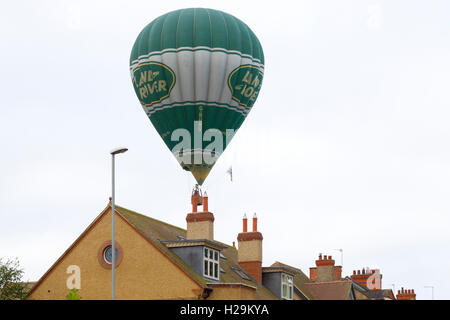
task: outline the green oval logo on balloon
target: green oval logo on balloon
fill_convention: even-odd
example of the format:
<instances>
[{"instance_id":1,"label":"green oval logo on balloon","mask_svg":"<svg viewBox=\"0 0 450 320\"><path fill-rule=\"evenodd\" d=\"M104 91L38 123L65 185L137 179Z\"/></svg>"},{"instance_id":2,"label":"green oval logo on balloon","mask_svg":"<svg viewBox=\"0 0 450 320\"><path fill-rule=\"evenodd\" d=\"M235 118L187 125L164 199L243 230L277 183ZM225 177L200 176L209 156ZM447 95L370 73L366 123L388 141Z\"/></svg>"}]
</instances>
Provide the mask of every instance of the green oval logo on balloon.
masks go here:
<instances>
[{"instance_id":1,"label":"green oval logo on balloon","mask_svg":"<svg viewBox=\"0 0 450 320\"><path fill-rule=\"evenodd\" d=\"M183 169L190 171L200 185L204 182L220 155L225 149L251 110L260 92L264 71L264 56L262 47L257 37L247 25L236 17L221 11L203 8L188 8L170 12L155 19L142 29L135 42L130 57L130 71L135 92L147 116L166 145L175 157Z\"/></svg>"},{"instance_id":2,"label":"green oval logo on balloon","mask_svg":"<svg viewBox=\"0 0 450 320\"><path fill-rule=\"evenodd\" d=\"M171 91L175 83L175 74L169 67L161 63L155 62L142 63L138 68L133 70L133 77L132 79L135 91L142 105L150 106L163 100L169 97Z\"/></svg>"},{"instance_id":3,"label":"green oval logo on balloon","mask_svg":"<svg viewBox=\"0 0 450 320\"><path fill-rule=\"evenodd\" d=\"M230 75L228 79L228 85L232 93L232 98L239 103L239 104L248 108L251 108L255 102L258 96L262 83L263 75L259 68L251 65L241 66L235 69Z\"/></svg>"}]
</instances>

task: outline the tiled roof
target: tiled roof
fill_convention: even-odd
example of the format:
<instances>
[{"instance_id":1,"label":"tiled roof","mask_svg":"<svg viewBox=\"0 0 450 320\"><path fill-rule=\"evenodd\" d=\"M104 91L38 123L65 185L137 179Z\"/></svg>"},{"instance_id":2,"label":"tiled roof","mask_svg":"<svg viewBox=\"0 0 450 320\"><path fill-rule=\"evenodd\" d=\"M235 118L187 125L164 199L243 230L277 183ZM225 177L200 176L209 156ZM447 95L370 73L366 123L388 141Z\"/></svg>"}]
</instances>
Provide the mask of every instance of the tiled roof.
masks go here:
<instances>
[{"instance_id":1,"label":"tiled roof","mask_svg":"<svg viewBox=\"0 0 450 320\"><path fill-rule=\"evenodd\" d=\"M377 300L394 299L394 297L393 293L391 289L383 289L379 290L368 290L362 293L371 299Z\"/></svg>"},{"instance_id":2,"label":"tiled roof","mask_svg":"<svg viewBox=\"0 0 450 320\"><path fill-rule=\"evenodd\" d=\"M204 287L210 287L207 280L204 279L187 264L160 241L171 240L178 241L182 238L186 238L186 230L149 217L141 214L116 205L116 212L134 227L138 232L159 249L168 257L195 280ZM271 291L260 284L240 267L237 261L237 248L219 242L224 248L221 252L225 258L221 258L220 265L224 272L221 273L221 284L240 284L256 288L256 299L278 299L271 292ZM250 280L242 278L233 268L241 271L247 275Z\"/></svg>"},{"instance_id":3,"label":"tiled roof","mask_svg":"<svg viewBox=\"0 0 450 320\"><path fill-rule=\"evenodd\" d=\"M346 280L340 280L338 281L322 282L318 282L306 283L305 285L316 300L353 300L354 296L352 289L352 281Z\"/></svg>"}]
</instances>

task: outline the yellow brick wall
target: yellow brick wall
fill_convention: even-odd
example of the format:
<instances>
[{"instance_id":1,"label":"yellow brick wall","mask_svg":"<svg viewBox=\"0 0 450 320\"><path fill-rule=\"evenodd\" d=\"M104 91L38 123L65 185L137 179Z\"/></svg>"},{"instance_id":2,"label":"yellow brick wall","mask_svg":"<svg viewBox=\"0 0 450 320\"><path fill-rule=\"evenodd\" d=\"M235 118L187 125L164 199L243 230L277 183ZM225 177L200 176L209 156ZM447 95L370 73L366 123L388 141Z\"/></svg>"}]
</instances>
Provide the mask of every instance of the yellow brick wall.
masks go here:
<instances>
[{"instance_id":1,"label":"yellow brick wall","mask_svg":"<svg viewBox=\"0 0 450 320\"><path fill-rule=\"evenodd\" d=\"M250 241L239 241L238 244L238 260L239 262L244 261L262 261L262 241L260 240L252 240Z\"/></svg>"},{"instance_id":2,"label":"yellow brick wall","mask_svg":"<svg viewBox=\"0 0 450 320\"><path fill-rule=\"evenodd\" d=\"M200 286L190 278L176 266L162 253L140 235L120 217L116 214L116 241L123 247L123 258L120 264L116 269L116 299L188 299L197 297L193 290L199 290ZM64 299L69 291L66 284L68 276L66 272L68 266L73 265L79 266L81 271L81 288L79 292L83 300L94 299L111 299L111 270L105 269L99 264L97 256L99 248L104 242L111 239L111 209L98 220L98 222L60 262L48 275L29 297L29 299Z\"/></svg>"},{"instance_id":3,"label":"yellow brick wall","mask_svg":"<svg viewBox=\"0 0 450 320\"><path fill-rule=\"evenodd\" d=\"M214 240L214 226L213 222L209 221L198 221L196 222L188 222L187 225L187 231L186 238L189 239L205 239Z\"/></svg>"}]
</instances>

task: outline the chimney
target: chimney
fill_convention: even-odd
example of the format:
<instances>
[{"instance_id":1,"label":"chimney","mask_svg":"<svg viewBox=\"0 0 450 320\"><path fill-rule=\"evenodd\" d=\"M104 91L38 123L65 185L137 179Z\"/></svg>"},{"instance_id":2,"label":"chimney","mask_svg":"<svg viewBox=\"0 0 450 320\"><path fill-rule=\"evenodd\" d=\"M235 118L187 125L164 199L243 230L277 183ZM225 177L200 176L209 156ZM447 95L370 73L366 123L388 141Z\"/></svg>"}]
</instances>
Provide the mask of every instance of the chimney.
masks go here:
<instances>
[{"instance_id":1,"label":"chimney","mask_svg":"<svg viewBox=\"0 0 450 320\"><path fill-rule=\"evenodd\" d=\"M203 239L214 240L214 215L208 211L208 197L206 193L203 195L198 185L196 185L193 190L191 198L192 209L192 213L190 213L186 216L187 226L187 230L186 239ZM198 206L203 206L203 211L198 212Z\"/></svg>"},{"instance_id":2,"label":"chimney","mask_svg":"<svg viewBox=\"0 0 450 320\"><path fill-rule=\"evenodd\" d=\"M203 210L204 212L208 212L208 197L206 191L205 192L203 196Z\"/></svg>"},{"instance_id":3,"label":"chimney","mask_svg":"<svg viewBox=\"0 0 450 320\"><path fill-rule=\"evenodd\" d=\"M260 283L262 283L262 243L263 237L261 233L257 231L257 218L256 213L253 218L253 232L247 232L247 218L244 214L243 223L243 232L239 233L237 238L238 242L238 262L241 267L245 270Z\"/></svg>"},{"instance_id":4,"label":"chimney","mask_svg":"<svg viewBox=\"0 0 450 320\"><path fill-rule=\"evenodd\" d=\"M318 282L324 282L338 280L342 278L342 266L335 266L335 262L331 256L324 255L322 258L322 254L319 254L319 258L315 261L316 267L310 267L310 280Z\"/></svg>"},{"instance_id":5,"label":"chimney","mask_svg":"<svg viewBox=\"0 0 450 320\"><path fill-rule=\"evenodd\" d=\"M414 289L410 290L404 290L403 286L400 291L398 289L397 300L416 300L416 294L414 293Z\"/></svg>"},{"instance_id":6,"label":"chimney","mask_svg":"<svg viewBox=\"0 0 450 320\"><path fill-rule=\"evenodd\" d=\"M353 275L351 275L351 279L355 282L368 288L371 290L381 290L382 286L382 276L379 269L371 269L367 268L367 270L363 268L362 270L353 271Z\"/></svg>"}]
</instances>

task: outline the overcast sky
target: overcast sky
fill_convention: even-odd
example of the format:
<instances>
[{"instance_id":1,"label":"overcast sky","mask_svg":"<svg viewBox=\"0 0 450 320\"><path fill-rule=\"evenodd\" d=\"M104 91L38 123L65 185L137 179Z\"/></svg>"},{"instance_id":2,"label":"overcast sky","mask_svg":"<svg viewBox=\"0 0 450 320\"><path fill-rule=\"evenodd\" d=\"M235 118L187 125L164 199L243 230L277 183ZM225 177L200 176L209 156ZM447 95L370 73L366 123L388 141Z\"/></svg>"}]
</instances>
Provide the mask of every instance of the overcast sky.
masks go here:
<instances>
[{"instance_id":1,"label":"overcast sky","mask_svg":"<svg viewBox=\"0 0 450 320\"><path fill-rule=\"evenodd\" d=\"M330 254L340 263L338 248L344 249L344 275L362 267L381 268L383 288L415 289L418 299L431 299L431 290L423 286L435 286L435 299L450 299L450 200L450 94L450 3L446 1L360 1L124 1L3 1L0 8L0 257L18 257L28 280L37 281L43 274L106 206L110 195L111 164L110 149L125 145L130 151L117 157L117 204L184 228L186 215L190 210L190 192L196 180L182 170L145 115L134 93L129 73L129 54L137 35L146 24L166 12L187 7L207 7L227 12L246 22L259 38L264 50L266 65L262 90L249 116L211 172L204 185L210 198L209 208L215 215L215 239L231 244L241 230L243 213L259 215L258 227L263 234L263 266L279 261L301 268L307 275L319 253ZM232 183L225 172L232 164L234 175Z\"/></svg>"}]
</instances>

